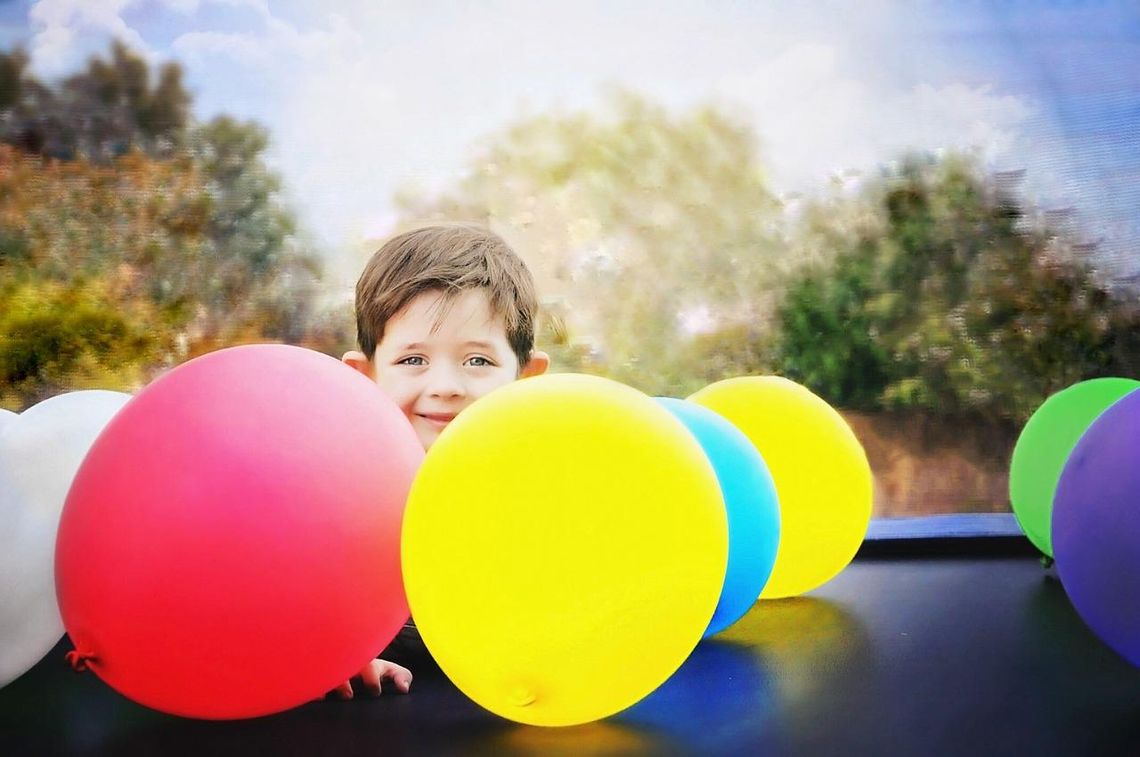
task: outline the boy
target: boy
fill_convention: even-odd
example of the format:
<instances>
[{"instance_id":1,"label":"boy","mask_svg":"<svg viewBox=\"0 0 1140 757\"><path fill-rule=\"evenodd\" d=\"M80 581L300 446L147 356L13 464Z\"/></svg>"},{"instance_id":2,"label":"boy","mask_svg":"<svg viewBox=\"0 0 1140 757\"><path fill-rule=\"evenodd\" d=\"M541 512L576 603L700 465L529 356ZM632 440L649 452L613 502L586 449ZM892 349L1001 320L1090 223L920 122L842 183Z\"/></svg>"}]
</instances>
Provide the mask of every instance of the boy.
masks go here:
<instances>
[{"instance_id":1,"label":"boy","mask_svg":"<svg viewBox=\"0 0 1140 757\"><path fill-rule=\"evenodd\" d=\"M360 350L346 353L342 360L374 381L404 412L426 450L453 418L476 399L516 379L543 374L550 363L547 354L533 349L537 303L532 276L523 262L500 237L485 229L470 225L442 225L422 228L396 236L381 247L368 262L356 287L355 309ZM412 677L408 668L377 658L358 674L365 689L378 695L382 680L391 680L399 692L407 693ZM398 651L401 646L415 646L419 636L410 622L386 651ZM335 692L344 698L352 698L351 684L345 682Z\"/></svg>"}]
</instances>

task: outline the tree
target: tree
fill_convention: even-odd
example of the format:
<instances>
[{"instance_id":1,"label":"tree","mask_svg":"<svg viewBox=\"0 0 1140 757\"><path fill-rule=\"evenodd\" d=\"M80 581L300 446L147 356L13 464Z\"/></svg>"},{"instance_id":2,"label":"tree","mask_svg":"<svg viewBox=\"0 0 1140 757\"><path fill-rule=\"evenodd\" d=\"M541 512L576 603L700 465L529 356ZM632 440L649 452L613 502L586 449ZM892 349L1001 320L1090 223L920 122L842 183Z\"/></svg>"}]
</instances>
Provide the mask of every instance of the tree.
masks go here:
<instances>
[{"instance_id":1,"label":"tree","mask_svg":"<svg viewBox=\"0 0 1140 757\"><path fill-rule=\"evenodd\" d=\"M262 335L289 341L302 341L321 272L317 259L297 249L295 219L280 201L280 179L268 169L261 155L270 143L267 132L259 125L222 116L192 130L188 139L195 164L201 169L205 183L204 192L209 201L203 232L207 244L203 257L215 262L198 295L215 317L203 319L199 326L204 344L225 343L252 318L260 322Z\"/></svg>"},{"instance_id":2,"label":"tree","mask_svg":"<svg viewBox=\"0 0 1140 757\"><path fill-rule=\"evenodd\" d=\"M1079 380L1134 369L1138 353L1125 342L1139 323L1132 309L1114 295L1082 258L1082 247L1026 210L1009 189L961 156L951 156L938 161L913 157L880 181L870 182L856 202L878 212L847 239L832 233L838 248L832 260L800 274L779 310L783 333L779 361L783 371L843 406L915 408L945 416L977 414L1022 422L1052 393ZM828 220L816 214L810 233L820 235Z\"/></svg>"},{"instance_id":3,"label":"tree","mask_svg":"<svg viewBox=\"0 0 1140 757\"><path fill-rule=\"evenodd\" d=\"M270 137L261 126L221 116L204 125L192 122L179 66L167 63L154 78L146 62L118 44L107 59L93 58L84 71L49 87L28 74L23 53L0 54L0 141L0 215L0 403L18 407L67 388L92 385L123 389L136 388L161 368L209 350L241 342L271 340L323 345L337 336L315 313L321 270L316 258L299 245L293 213L282 202L280 182L262 158Z\"/></svg>"},{"instance_id":4,"label":"tree","mask_svg":"<svg viewBox=\"0 0 1140 757\"><path fill-rule=\"evenodd\" d=\"M109 58L91 57L85 70L71 76L55 87L45 85L27 71L28 56L21 50L0 54L0 140L29 153L68 160L81 158L104 164L135 149L155 157L171 157L180 146L189 122L190 96L182 84L182 68L175 63L162 64L155 78L145 60L117 41L112 44Z\"/></svg>"},{"instance_id":5,"label":"tree","mask_svg":"<svg viewBox=\"0 0 1140 757\"><path fill-rule=\"evenodd\" d=\"M103 278L68 283L40 280L26 280L3 292L4 307L0 314L0 404L26 407L64 390L92 388L127 388L144 380L148 368L162 359L170 348L169 336L151 303L142 299L124 301L111 295L112 284Z\"/></svg>"},{"instance_id":6,"label":"tree","mask_svg":"<svg viewBox=\"0 0 1140 757\"><path fill-rule=\"evenodd\" d=\"M833 268L817 267L803 272L789 289L780 310L782 352L778 361L783 373L803 383L821 395L846 408L871 409L881 407L883 394L889 382L889 354L876 337L877 322L866 304L873 294L873 248L863 244L839 259Z\"/></svg>"},{"instance_id":7,"label":"tree","mask_svg":"<svg viewBox=\"0 0 1140 757\"><path fill-rule=\"evenodd\" d=\"M21 407L67 388L104 384L104 388L126 389L144 380L148 369L169 364L181 356L178 334L196 314L193 271L201 256L203 210L200 177L190 162L158 162L134 152L110 166L96 166L83 161L49 161L0 147L0 402Z\"/></svg>"},{"instance_id":8,"label":"tree","mask_svg":"<svg viewBox=\"0 0 1140 757\"><path fill-rule=\"evenodd\" d=\"M588 367L652 393L682 395L707 383L709 364L698 364L705 332L731 333L761 343L783 273L788 267L779 238L780 205L765 186L753 133L745 124L710 106L677 115L632 94L611 97L608 116L579 113L525 118L489 138L471 162L467 178L439 197L402 196L402 217L405 224L444 219L483 221L505 233L534 269L547 314L558 318L560 369ZM744 367L730 361L719 363L714 378L735 374Z\"/></svg>"}]
</instances>

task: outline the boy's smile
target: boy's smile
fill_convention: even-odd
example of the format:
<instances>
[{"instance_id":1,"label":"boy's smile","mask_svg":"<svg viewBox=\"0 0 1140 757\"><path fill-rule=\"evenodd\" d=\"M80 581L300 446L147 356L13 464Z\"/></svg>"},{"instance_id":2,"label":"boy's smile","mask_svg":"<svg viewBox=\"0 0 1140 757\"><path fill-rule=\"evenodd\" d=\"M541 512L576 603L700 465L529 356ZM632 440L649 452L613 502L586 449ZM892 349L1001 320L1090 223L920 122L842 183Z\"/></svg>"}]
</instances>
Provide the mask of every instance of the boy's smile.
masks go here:
<instances>
[{"instance_id":1,"label":"boy's smile","mask_svg":"<svg viewBox=\"0 0 1140 757\"><path fill-rule=\"evenodd\" d=\"M420 413L420 417L425 419L426 421L438 424L442 427L447 425L455 417L455 413Z\"/></svg>"},{"instance_id":2,"label":"boy's smile","mask_svg":"<svg viewBox=\"0 0 1140 757\"><path fill-rule=\"evenodd\" d=\"M348 362L369 375L397 404L408 418L425 448L429 447L457 414L477 399L523 375L542 372L546 365L546 356L539 353L521 372L518 359L509 343L503 318L492 313L486 292L480 288L461 292L447 301L440 290L431 290L420 294L388 320L372 360L366 364L346 358Z\"/></svg>"}]
</instances>

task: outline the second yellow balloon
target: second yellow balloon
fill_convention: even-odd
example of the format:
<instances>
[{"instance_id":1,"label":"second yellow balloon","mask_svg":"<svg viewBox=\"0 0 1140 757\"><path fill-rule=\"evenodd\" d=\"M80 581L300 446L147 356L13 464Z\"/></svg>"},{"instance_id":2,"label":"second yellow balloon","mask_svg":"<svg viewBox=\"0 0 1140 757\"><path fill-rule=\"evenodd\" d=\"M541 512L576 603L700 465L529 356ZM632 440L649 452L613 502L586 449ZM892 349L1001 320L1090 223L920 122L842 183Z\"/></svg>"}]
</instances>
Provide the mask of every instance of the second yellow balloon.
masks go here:
<instances>
[{"instance_id":1,"label":"second yellow balloon","mask_svg":"<svg viewBox=\"0 0 1140 757\"><path fill-rule=\"evenodd\" d=\"M755 444L767 464L775 482L780 509L781 535L774 568L760 598L792 597L811 590L830 580L851 561L865 536L872 508L872 475L862 445L837 411L806 388L780 376L732 378L711 384L688 398L721 414L737 426Z\"/></svg>"}]
</instances>

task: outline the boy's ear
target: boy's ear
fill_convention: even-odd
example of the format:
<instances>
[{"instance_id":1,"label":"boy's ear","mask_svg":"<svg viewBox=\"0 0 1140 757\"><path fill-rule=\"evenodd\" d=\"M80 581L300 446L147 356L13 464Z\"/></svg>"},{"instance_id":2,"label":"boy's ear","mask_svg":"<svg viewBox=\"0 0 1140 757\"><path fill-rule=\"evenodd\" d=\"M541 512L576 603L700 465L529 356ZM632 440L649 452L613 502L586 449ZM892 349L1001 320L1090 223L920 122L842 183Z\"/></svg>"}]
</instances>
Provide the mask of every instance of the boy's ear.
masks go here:
<instances>
[{"instance_id":1,"label":"boy's ear","mask_svg":"<svg viewBox=\"0 0 1140 757\"><path fill-rule=\"evenodd\" d=\"M343 362L374 381L375 377L372 361L367 358L361 351L353 350L345 353L342 357Z\"/></svg>"},{"instance_id":2,"label":"boy's ear","mask_svg":"<svg viewBox=\"0 0 1140 757\"><path fill-rule=\"evenodd\" d=\"M547 353L540 351L532 351L531 357L528 361L520 370L519 378L526 378L540 375L546 372L550 363L550 359Z\"/></svg>"}]
</instances>

